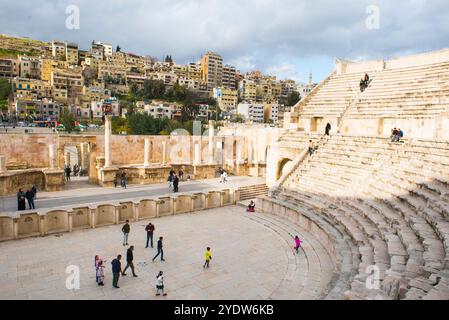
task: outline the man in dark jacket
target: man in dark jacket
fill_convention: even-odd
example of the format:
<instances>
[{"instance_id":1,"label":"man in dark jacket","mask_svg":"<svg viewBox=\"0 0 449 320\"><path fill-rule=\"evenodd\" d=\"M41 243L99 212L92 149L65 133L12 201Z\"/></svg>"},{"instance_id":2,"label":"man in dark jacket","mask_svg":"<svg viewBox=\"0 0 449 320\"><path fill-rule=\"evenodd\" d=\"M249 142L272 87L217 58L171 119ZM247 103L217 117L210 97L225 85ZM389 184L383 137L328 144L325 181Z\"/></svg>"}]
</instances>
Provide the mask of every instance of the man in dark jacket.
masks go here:
<instances>
[{"instance_id":1,"label":"man in dark jacket","mask_svg":"<svg viewBox=\"0 0 449 320\"><path fill-rule=\"evenodd\" d=\"M29 209L32 210L30 209L35 209L34 200L34 194L31 190L27 190L25 194L25 196L27 200L29 205Z\"/></svg>"},{"instance_id":2,"label":"man in dark jacket","mask_svg":"<svg viewBox=\"0 0 449 320\"><path fill-rule=\"evenodd\" d=\"M331 124L329 123L327 123L325 130L325 134L329 136L331 128Z\"/></svg>"},{"instance_id":3,"label":"man in dark jacket","mask_svg":"<svg viewBox=\"0 0 449 320\"><path fill-rule=\"evenodd\" d=\"M27 195L21 190L23 189L19 189L18 193L17 194L18 207L18 211L21 211L26 210L26 199L25 195Z\"/></svg>"},{"instance_id":4,"label":"man in dark jacket","mask_svg":"<svg viewBox=\"0 0 449 320\"><path fill-rule=\"evenodd\" d=\"M126 276L126 273L125 273L129 266L131 268L133 275L133 277L137 277L137 275L135 273L133 262L133 254L134 246L130 246L127 251L127 255L126 258L127 264L125 268L122 273L122 276Z\"/></svg>"},{"instance_id":5,"label":"man in dark jacket","mask_svg":"<svg viewBox=\"0 0 449 320\"><path fill-rule=\"evenodd\" d=\"M176 175L175 174L173 181L173 188L175 193L177 193L179 190L179 177Z\"/></svg>"},{"instance_id":6,"label":"man in dark jacket","mask_svg":"<svg viewBox=\"0 0 449 320\"><path fill-rule=\"evenodd\" d=\"M122 227L123 237L123 246L128 245L128 238L130 231L130 229L129 220L126 220L126 222L124 226Z\"/></svg>"},{"instance_id":7,"label":"man in dark jacket","mask_svg":"<svg viewBox=\"0 0 449 320\"><path fill-rule=\"evenodd\" d=\"M153 236L155 228L155 227L151 222L145 227L145 232L146 230L147 234L146 248L148 248L150 240L151 240L151 248L153 248Z\"/></svg>"},{"instance_id":8,"label":"man in dark jacket","mask_svg":"<svg viewBox=\"0 0 449 320\"><path fill-rule=\"evenodd\" d=\"M116 259L115 259L111 262L112 266L113 280L113 287L115 288L119 288L118 285L118 281L122 270L121 268L121 264L120 259L121 261L121 255L118 255Z\"/></svg>"},{"instance_id":9,"label":"man in dark jacket","mask_svg":"<svg viewBox=\"0 0 449 320\"><path fill-rule=\"evenodd\" d=\"M156 256L153 258L153 262L160 254L161 256L161 261L166 261L163 258L163 242L162 244L163 237L160 237L157 243L157 251L158 251Z\"/></svg>"}]
</instances>

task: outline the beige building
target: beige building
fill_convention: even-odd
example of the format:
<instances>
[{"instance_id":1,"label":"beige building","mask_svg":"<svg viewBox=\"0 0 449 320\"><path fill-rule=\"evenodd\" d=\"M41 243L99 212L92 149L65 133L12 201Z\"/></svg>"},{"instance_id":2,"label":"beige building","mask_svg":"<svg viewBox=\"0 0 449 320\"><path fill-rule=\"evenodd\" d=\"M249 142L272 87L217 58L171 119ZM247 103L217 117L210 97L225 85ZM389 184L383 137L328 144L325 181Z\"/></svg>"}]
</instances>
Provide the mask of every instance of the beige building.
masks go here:
<instances>
[{"instance_id":1,"label":"beige building","mask_svg":"<svg viewBox=\"0 0 449 320\"><path fill-rule=\"evenodd\" d=\"M82 96L83 90L84 81L82 75L77 73L73 73L66 71L53 71L51 74L51 83L53 96L56 101L65 101L69 99L73 99L74 100Z\"/></svg>"},{"instance_id":2,"label":"beige building","mask_svg":"<svg viewBox=\"0 0 449 320\"><path fill-rule=\"evenodd\" d=\"M208 90L212 91L213 88L220 87L222 86L223 74L223 58L218 54L212 52L208 52L202 57L201 62L201 76L203 81L207 83Z\"/></svg>"},{"instance_id":3,"label":"beige building","mask_svg":"<svg viewBox=\"0 0 449 320\"><path fill-rule=\"evenodd\" d=\"M238 92L239 91L225 88L214 88L214 95L216 98L220 109L227 112L235 110L237 106L238 100Z\"/></svg>"},{"instance_id":4,"label":"beige building","mask_svg":"<svg viewBox=\"0 0 449 320\"><path fill-rule=\"evenodd\" d=\"M201 74L201 66L195 63L190 63L187 67L187 77L189 80L202 81ZM205 83L204 80L203 82Z\"/></svg>"},{"instance_id":5,"label":"beige building","mask_svg":"<svg viewBox=\"0 0 449 320\"><path fill-rule=\"evenodd\" d=\"M52 51L52 56L57 59L62 60L64 60L66 57L66 43L61 41L53 40L51 45Z\"/></svg>"},{"instance_id":6,"label":"beige building","mask_svg":"<svg viewBox=\"0 0 449 320\"><path fill-rule=\"evenodd\" d=\"M67 43L66 46L66 50L65 54L66 60L69 65L78 65L79 63L79 57L78 48L78 44L74 43Z\"/></svg>"},{"instance_id":7,"label":"beige building","mask_svg":"<svg viewBox=\"0 0 449 320\"><path fill-rule=\"evenodd\" d=\"M251 80L245 79L240 82L240 83L239 87L241 100L245 102L255 102L256 100L256 84Z\"/></svg>"},{"instance_id":8,"label":"beige building","mask_svg":"<svg viewBox=\"0 0 449 320\"><path fill-rule=\"evenodd\" d=\"M0 58L0 78L11 78L15 77L19 75L19 61L15 59L8 59Z\"/></svg>"},{"instance_id":9,"label":"beige building","mask_svg":"<svg viewBox=\"0 0 449 320\"><path fill-rule=\"evenodd\" d=\"M224 88L235 90L236 88L236 70L234 66L226 65L223 67L222 86Z\"/></svg>"},{"instance_id":10,"label":"beige building","mask_svg":"<svg viewBox=\"0 0 449 320\"><path fill-rule=\"evenodd\" d=\"M36 57L20 56L19 59L19 70L20 68L19 76L24 78L41 79L42 67L42 63L41 59Z\"/></svg>"}]
</instances>

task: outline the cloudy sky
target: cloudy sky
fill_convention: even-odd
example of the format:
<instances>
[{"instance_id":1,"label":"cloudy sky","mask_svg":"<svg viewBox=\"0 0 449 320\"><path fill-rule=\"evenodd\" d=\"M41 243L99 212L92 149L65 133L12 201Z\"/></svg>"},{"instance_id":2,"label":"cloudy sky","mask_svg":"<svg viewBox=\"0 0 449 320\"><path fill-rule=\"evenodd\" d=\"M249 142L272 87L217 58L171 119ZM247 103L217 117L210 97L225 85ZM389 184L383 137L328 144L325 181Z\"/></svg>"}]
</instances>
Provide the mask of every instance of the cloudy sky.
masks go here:
<instances>
[{"instance_id":1,"label":"cloudy sky","mask_svg":"<svg viewBox=\"0 0 449 320\"><path fill-rule=\"evenodd\" d=\"M171 54L177 63L186 63L197 60L207 49L221 53L227 63L234 65L243 72L254 69L274 74L281 78L290 78L301 81L307 81L309 72L313 72L315 81L319 81L332 70L335 57L354 60L391 57L449 47L449 1L445 0L126 0L36 0L30 1L0 0L0 33L18 36L25 36L47 41L57 39L77 42L86 50L93 39L120 45L124 51L161 58L166 54ZM71 5L77 5L80 11L80 28L72 30L66 28L66 8Z\"/></svg>"}]
</instances>

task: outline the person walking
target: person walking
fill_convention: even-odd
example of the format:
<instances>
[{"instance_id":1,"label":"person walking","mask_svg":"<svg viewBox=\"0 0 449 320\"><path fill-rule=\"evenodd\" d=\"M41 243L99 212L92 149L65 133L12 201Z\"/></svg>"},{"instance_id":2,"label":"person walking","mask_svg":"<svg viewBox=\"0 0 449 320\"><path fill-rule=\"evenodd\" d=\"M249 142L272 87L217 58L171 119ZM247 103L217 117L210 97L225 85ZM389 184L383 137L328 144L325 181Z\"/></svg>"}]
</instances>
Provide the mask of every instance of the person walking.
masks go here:
<instances>
[{"instance_id":1,"label":"person walking","mask_svg":"<svg viewBox=\"0 0 449 320\"><path fill-rule=\"evenodd\" d=\"M127 251L126 260L127 258L127 264L125 268L122 273L122 276L126 276L126 270L130 267L132 271L133 277L138 277L135 273L135 271L133 261L133 254L134 246L130 246Z\"/></svg>"},{"instance_id":2,"label":"person walking","mask_svg":"<svg viewBox=\"0 0 449 320\"><path fill-rule=\"evenodd\" d=\"M174 175L173 182L173 189L176 194L179 190L179 177L176 175Z\"/></svg>"},{"instance_id":3,"label":"person walking","mask_svg":"<svg viewBox=\"0 0 449 320\"><path fill-rule=\"evenodd\" d=\"M330 135L331 125L330 123L327 123L325 130L325 135L329 136Z\"/></svg>"},{"instance_id":4,"label":"person walking","mask_svg":"<svg viewBox=\"0 0 449 320\"><path fill-rule=\"evenodd\" d=\"M124 226L122 227L123 237L123 246L128 245L128 238L130 231L130 229L129 220L126 220L126 222Z\"/></svg>"},{"instance_id":5,"label":"person walking","mask_svg":"<svg viewBox=\"0 0 449 320\"><path fill-rule=\"evenodd\" d=\"M160 296L161 295L159 291L161 291L163 295L163 296L167 296L167 293L164 292L164 282L163 271L160 271L157 276L156 279L156 296Z\"/></svg>"},{"instance_id":6,"label":"person walking","mask_svg":"<svg viewBox=\"0 0 449 320\"><path fill-rule=\"evenodd\" d=\"M95 257L96 281L98 285L99 286L104 286L104 268L103 261L97 254Z\"/></svg>"},{"instance_id":7,"label":"person walking","mask_svg":"<svg viewBox=\"0 0 449 320\"><path fill-rule=\"evenodd\" d=\"M174 176L172 172L171 171L168 177L168 180L167 180L169 184L169 189L173 188L173 184Z\"/></svg>"},{"instance_id":8,"label":"person walking","mask_svg":"<svg viewBox=\"0 0 449 320\"><path fill-rule=\"evenodd\" d=\"M120 255L118 255L116 259L114 259L111 263L112 267L113 279L113 287L116 288L120 288L118 285L118 281L121 273L122 273L121 263L120 261L122 256Z\"/></svg>"},{"instance_id":9,"label":"person walking","mask_svg":"<svg viewBox=\"0 0 449 320\"><path fill-rule=\"evenodd\" d=\"M31 189L26 191L25 196L27 200L29 207L30 211L32 209L35 209L34 200L34 195L32 191L31 190Z\"/></svg>"},{"instance_id":10,"label":"person walking","mask_svg":"<svg viewBox=\"0 0 449 320\"><path fill-rule=\"evenodd\" d=\"M126 179L126 174L124 171L121 176L121 187L125 189L126 189L127 180Z\"/></svg>"},{"instance_id":11,"label":"person walking","mask_svg":"<svg viewBox=\"0 0 449 320\"><path fill-rule=\"evenodd\" d=\"M165 261L163 257L163 237L160 237L157 243L157 253L152 260L153 262L160 254L161 256L161 261Z\"/></svg>"},{"instance_id":12,"label":"person walking","mask_svg":"<svg viewBox=\"0 0 449 320\"><path fill-rule=\"evenodd\" d=\"M300 236L295 236L295 249L297 254L299 254L299 249L301 246L301 241L299 237Z\"/></svg>"},{"instance_id":13,"label":"person walking","mask_svg":"<svg viewBox=\"0 0 449 320\"><path fill-rule=\"evenodd\" d=\"M151 240L151 248L153 248L153 236L155 228L155 227L151 222L145 227L145 232L146 230L147 234L146 248L148 248L150 240Z\"/></svg>"},{"instance_id":14,"label":"person walking","mask_svg":"<svg viewBox=\"0 0 449 320\"><path fill-rule=\"evenodd\" d=\"M33 191L33 197L35 201L37 197L37 190L34 184L31 189L32 193Z\"/></svg>"},{"instance_id":15,"label":"person walking","mask_svg":"<svg viewBox=\"0 0 449 320\"><path fill-rule=\"evenodd\" d=\"M114 188L117 188L118 182L118 181L120 178L120 176L118 172L117 172L115 176L114 183Z\"/></svg>"},{"instance_id":16,"label":"person walking","mask_svg":"<svg viewBox=\"0 0 449 320\"><path fill-rule=\"evenodd\" d=\"M212 258L211 252L211 248L209 247L207 247L205 254L205 262L203 266L203 268L209 268L210 261Z\"/></svg>"},{"instance_id":17,"label":"person walking","mask_svg":"<svg viewBox=\"0 0 449 320\"><path fill-rule=\"evenodd\" d=\"M71 181L70 176L71 170L69 166L67 165L66 165L64 170L66 178L66 181Z\"/></svg>"},{"instance_id":18,"label":"person walking","mask_svg":"<svg viewBox=\"0 0 449 320\"><path fill-rule=\"evenodd\" d=\"M17 194L18 207L18 211L21 211L26 210L26 194L21 190L23 189L19 189L18 193Z\"/></svg>"}]
</instances>

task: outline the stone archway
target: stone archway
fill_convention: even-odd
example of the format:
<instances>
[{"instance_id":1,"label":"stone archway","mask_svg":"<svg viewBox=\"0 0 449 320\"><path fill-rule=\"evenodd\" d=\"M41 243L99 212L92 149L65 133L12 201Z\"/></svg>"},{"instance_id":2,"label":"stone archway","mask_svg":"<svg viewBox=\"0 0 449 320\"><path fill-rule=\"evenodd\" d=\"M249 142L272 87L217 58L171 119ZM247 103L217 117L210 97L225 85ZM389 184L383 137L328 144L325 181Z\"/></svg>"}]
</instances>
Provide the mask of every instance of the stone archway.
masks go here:
<instances>
[{"instance_id":1,"label":"stone archway","mask_svg":"<svg viewBox=\"0 0 449 320\"><path fill-rule=\"evenodd\" d=\"M277 169L276 180L279 180L282 176L284 173L287 168L288 170L289 165L293 161L289 158L282 158L278 163Z\"/></svg>"}]
</instances>

